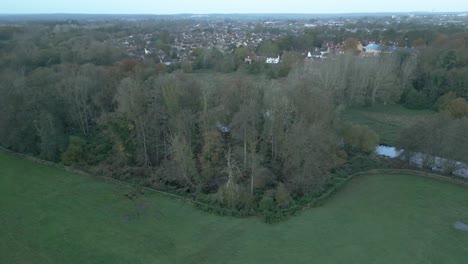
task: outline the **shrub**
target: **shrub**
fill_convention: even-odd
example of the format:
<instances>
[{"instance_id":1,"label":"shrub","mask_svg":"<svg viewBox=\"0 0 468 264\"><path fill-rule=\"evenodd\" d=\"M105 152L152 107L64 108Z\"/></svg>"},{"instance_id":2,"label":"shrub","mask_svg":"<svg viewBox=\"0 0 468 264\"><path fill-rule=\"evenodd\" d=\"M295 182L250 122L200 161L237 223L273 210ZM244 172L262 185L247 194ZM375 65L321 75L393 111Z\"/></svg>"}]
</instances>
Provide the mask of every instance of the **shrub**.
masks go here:
<instances>
[{"instance_id":1,"label":"shrub","mask_svg":"<svg viewBox=\"0 0 468 264\"><path fill-rule=\"evenodd\" d=\"M83 163L85 160L85 147L86 141L76 136L70 136L68 148L66 150L62 155L62 161L64 165L69 166L75 164Z\"/></svg>"},{"instance_id":2,"label":"shrub","mask_svg":"<svg viewBox=\"0 0 468 264\"><path fill-rule=\"evenodd\" d=\"M189 61L186 60L182 62L181 67L183 72L186 73L192 73L193 69L192 68L192 63Z\"/></svg>"},{"instance_id":3,"label":"shrub","mask_svg":"<svg viewBox=\"0 0 468 264\"><path fill-rule=\"evenodd\" d=\"M283 185L285 184L279 183L275 191L275 197L274 197L278 206L281 208L285 208L289 206L292 201L289 190Z\"/></svg>"},{"instance_id":4,"label":"shrub","mask_svg":"<svg viewBox=\"0 0 468 264\"><path fill-rule=\"evenodd\" d=\"M350 174L352 174L364 171L375 168L380 166L380 164L373 157L359 155L352 158L349 163Z\"/></svg>"},{"instance_id":5,"label":"shrub","mask_svg":"<svg viewBox=\"0 0 468 264\"><path fill-rule=\"evenodd\" d=\"M247 72L250 74L254 74L254 75L262 73L264 71L264 67L262 63L258 62L253 62L253 63L248 65L247 68Z\"/></svg>"},{"instance_id":6,"label":"shrub","mask_svg":"<svg viewBox=\"0 0 468 264\"><path fill-rule=\"evenodd\" d=\"M428 107L429 105L429 101L424 93L416 90L413 88L407 90L403 97L404 99L404 106L409 109L424 109Z\"/></svg>"},{"instance_id":7,"label":"shrub","mask_svg":"<svg viewBox=\"0 0 468 264\"><path fill-rule=\"evenodd\" d=\"M271 170L265 167L261 166L260 165L257 169L256 174L254 180L254 188L257 189L264 189L268 187L274 186L275 179L275 175L271 172Z\"/></svg>"},{"instance_id":8,"label":"shrub","mask_svg":"<svg viewBox=\"0 0 468 264\"><path fill-rule=\"evenodd\" d=\"M452 116L456 118L460 118L467 117L468 115L468 104L465 100L464 98L460 98L453 99L451 100L441 107L442 110L445 110L449 112Z\"/></svg>"},{"instance_id":9,"label":"shrub","mask_svg":"<svg viewBox=\"0 0 468 264\"><path fill-rule=\"evenodd\" d=\"M267 191L262 198L259 203L259 210L261 214L262 219L266 222L268 223L272 223L282 218L281 215L282 215L278 210L277 206L273 197L273 192L271 191Z\"/></svg>"},{"instance_id":10,"label":"shrub","mask_svg":"<svg viewBox=\"0 0 468 264\"><path fill-rule=\"evenodd\" d=\"M345 144L348 148L362 152L369 153L374 152L375 148L379 141L378 135L371 129L366 126L363 126L355 124L347 124L344 129L343 134Z\"/></svg>"},{"instance_id":11,"label":"shrub","mask_svg":"<svg viewBox=\"0 0 468 264\"><path fill-rule=\"evenodd\" d=\"M273 197L273 192L270 190L265 193L259 203L259 210L262 212L271 212L276 211L277 208Z\"/></svg>"},{"instance_id":12,"label":"shrub","mask_svg":"<svg viewBox=\"0 0 468 264\"><path fill-rule=\"evenodd\" d=\"M437 110L441 111L445 110L446 106L448 105L450 101L457 98L457 95L453 92L451 91L439 97L436 102L435 107Z\"/></svg>"},{"instance_id":13,"label":"shrub","mask_svg":"<svg viewBox=\"0 0 468 264\"><path fill-rule=\"evenodd\" d=\"M234 209L238 211L250 211L253 206L253 200L248 191L242 186L238 184L233 183L230 187L224 186L218 189L218 199L219 203L231 209Z\"/></svg>"}]
</instances>

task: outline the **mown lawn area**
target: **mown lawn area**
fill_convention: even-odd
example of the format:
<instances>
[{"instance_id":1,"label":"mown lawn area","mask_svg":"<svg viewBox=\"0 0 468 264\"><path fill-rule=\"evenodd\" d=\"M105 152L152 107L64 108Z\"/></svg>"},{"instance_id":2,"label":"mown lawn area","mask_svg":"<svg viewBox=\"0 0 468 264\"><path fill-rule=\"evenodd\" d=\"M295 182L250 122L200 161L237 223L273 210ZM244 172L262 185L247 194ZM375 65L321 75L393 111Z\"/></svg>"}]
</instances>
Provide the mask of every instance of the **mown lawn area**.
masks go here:
<instances>
[{"instance_id":1,"label":"mown lawn area","mask_svg":"<svg viewBox=\"0 0 468 264\"><path fill-rule=\"evenodd\" d=\"M354 123L368 126L378 134L380 138L380 143L393 146L398 138L400 131L405 128L412 125L425 118L430 118L435 112L428 110L412 110L405 108L401 105L394 104L396 105L381 105L372 107L352 108L346 110L343 114L343 119Z\"/></svg>"},{"instance_id":2,"label":"mown lawn area","mask_svg":"<svg viewBox=\"0 0 468 264\"><path fill-rule=\"evenodd\" d=\"M457 221L468 223L468 189L452 184L435 180L405 175L372 175L355 178L343 189L331 198L321 207L306 210L284 222L271 225L262 222L256 218L243 219L217 216L199 210L185 203L154 193L147 193L133 202L123 196L132 190L95 179L76 175L61 170L40 165L0 152L0 263L223 263L444 263L466 263L468 256L468 232L453 228L453 223Z\"/></svg>"}]
</instances>

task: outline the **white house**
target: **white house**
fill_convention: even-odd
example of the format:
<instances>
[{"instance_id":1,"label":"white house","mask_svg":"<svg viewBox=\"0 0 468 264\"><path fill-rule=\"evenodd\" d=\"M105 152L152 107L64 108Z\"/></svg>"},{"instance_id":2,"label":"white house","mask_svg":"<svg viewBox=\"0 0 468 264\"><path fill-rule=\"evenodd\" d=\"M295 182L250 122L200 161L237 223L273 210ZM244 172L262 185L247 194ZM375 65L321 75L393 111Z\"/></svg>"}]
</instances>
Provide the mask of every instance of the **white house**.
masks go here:
<instances>
[{"instance_id":1,"label":"white house","mask_svg":"<svg viewBox=\"0 0 468 264\"><path fill-rule=\"evenodd\" d=\"M279 54L277 58L267 58L266 61L267 64L278 64L280 61L280 57Z\"/></svg>"}]
</instances>

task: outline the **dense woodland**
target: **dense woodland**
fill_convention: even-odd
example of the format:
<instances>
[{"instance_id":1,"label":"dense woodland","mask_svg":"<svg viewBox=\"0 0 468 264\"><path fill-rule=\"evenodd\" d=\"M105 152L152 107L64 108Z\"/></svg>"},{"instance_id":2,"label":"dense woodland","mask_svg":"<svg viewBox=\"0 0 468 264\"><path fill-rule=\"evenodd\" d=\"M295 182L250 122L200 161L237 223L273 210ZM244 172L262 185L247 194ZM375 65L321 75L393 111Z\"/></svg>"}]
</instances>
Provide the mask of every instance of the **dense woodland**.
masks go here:
<instances>
[{"instance_id":1,"label":"dense woodland","mask_svg":"<svg viewBox=\"0 0 468 264\"><path fill-rule=\"evenodd\" d=\"M368 57L358 56L351 44L346 53L327 60L305 63L298 50L315 45L331 35L338 40L354 43L348 38L360 38L363 31L350 35L321 28L307 31L302 36L291 36L259 45L257 53L281 52L283 61L280 65L244 64L243 57L252 50L241 47L228 54L202 48L194 51L195 61L168 66L159 63L156 58L143 61L132 58L112 41L115 37L146 29L147 22L140 26L118 22L93 27L88 25L61 25L45 23L0 27L0 144L6 148L70 166L144 185L185 194L230 209L249 214L273 208L287 208L304 197L316 195L331 185L335 174L361 169L362 159L368 159L379 139L370 128L344 122L340 115L348 107L400 103L411 109L431 109L442 112L439 120L431 120L403 131L399 146L409 151L420 152L466 161L468 122L468 32L464 29L411 29L369 33L384 39L409 38L418 50L416 54L401 52ZM170 25L160 21L152 30L160 32L161 46L168 45Z\"/></svg>"}]
</instances>

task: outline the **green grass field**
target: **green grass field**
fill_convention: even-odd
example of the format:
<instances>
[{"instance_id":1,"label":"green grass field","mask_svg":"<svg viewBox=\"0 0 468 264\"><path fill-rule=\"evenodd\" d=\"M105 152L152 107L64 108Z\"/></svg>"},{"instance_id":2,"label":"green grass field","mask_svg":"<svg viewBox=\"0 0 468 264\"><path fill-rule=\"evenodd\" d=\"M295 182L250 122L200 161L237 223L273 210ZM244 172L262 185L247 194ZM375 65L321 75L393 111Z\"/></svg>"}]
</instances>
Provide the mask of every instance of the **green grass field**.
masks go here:
<instances>
[{"instance_id":1,"label":"green grass field","mask_svg":"<svg viewBox=\"0 0 468 264\"><path fill-rule=\"evenodd\" d=\"M418 121L431 116L435 112L428 110L413 110L407 109L400 105L378 105L380 106L347 109L343 114L343 119L351 122L367 126L374 130L380 136L380 143L393 146L398 138L399 134L402 129L412 125Z\"/></svg>"},{"instance_id":2,"label":"green grass field","mask_svg":"<svg viewBox=\"0 0 468 264\"><path fill-rule=\"evenodd\" d=\"M396 175L362 176L354 179L342 190L330 199L321 207L307 210L287 221L272 225L266 224L255 218L242 219L229 217L222 217L203 212L187 204L154 193L146 194L134 203L123 196L131 190L91 178L75 175L61 170L32 163L0 152L0 263L233 263L454 263L465 263L468 259L468 232L454 229L451 225L456 221L468 222L468 189L449 183L407 175ZM137 209L136 204L143 205L144 209Z\"/></svg>"}]
</instances>

